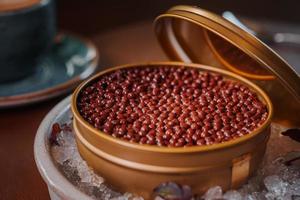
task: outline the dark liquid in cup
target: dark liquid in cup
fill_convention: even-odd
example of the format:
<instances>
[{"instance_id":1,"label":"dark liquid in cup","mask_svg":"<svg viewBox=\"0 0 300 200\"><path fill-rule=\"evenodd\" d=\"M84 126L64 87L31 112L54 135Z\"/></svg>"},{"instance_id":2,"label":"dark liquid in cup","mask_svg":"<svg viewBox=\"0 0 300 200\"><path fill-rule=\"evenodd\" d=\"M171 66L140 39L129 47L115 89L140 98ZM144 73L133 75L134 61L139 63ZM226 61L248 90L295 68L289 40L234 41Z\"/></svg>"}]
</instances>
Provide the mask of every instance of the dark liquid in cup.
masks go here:
<instances>
[{"instance_id":1,"label":"dark liquid in cup","mask_svg":"<svg viewBox=\"0 0 300 200\"><path fill-rule=\"evenodd\" d=\"M42 0L1 0L0 3L0 12L7 11L20 10L26 8L28 8L34 5L39 3Z\"/></svg>"}]
</instances>

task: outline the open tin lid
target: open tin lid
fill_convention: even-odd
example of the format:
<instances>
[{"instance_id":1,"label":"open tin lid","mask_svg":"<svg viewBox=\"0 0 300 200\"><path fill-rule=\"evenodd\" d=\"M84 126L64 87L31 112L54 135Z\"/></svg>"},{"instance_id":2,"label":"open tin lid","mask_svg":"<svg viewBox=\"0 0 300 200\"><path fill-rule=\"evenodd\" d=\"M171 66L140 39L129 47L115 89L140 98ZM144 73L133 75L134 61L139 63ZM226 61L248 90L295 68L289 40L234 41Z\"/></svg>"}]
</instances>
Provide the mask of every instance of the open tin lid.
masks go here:
<instances>
[{"instance_id":1,"label":"open tin lid","mask_svg":"<svg viewBox=\"0 0 300 200\"><path fill-rule=\"evenodd\" d=\"M258 80L271 80L277 78L294 97L300 102L300 77L282 58L266 45L254 36L223 18L215 14L199 8L190 6L175 6L163 14L157 17L154 23L157 37L167 55L173 60L179 60L185 62L201 63L218 67L224 67L236 73L248 78Z\"/></svg>"}]
</instances>

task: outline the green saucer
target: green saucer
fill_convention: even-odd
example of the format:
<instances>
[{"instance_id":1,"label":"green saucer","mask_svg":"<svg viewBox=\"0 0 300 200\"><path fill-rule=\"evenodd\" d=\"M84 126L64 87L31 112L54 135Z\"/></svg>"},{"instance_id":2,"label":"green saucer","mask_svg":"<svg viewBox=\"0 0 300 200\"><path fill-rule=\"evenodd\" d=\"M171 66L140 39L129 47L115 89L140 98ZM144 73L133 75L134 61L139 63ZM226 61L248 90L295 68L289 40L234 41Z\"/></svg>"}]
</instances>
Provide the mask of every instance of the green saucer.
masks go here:
<instances>
[{"instance_id":1,"label":"green saucer","mask_svg":"<svg viewBox=\"0 0 300 200\"><path fill-rule=\"evenodd\" d=\"M44 100L66 93L75 87L78 83L92 74L96 69L98 62L98 53L95 47L91 42L69 35L63 34L57 36L55 43L49 52L40 62L35 73L30 76L18 81L0 84L0 108L11 107L34 103Z\"/></svg>"}]
</instances>

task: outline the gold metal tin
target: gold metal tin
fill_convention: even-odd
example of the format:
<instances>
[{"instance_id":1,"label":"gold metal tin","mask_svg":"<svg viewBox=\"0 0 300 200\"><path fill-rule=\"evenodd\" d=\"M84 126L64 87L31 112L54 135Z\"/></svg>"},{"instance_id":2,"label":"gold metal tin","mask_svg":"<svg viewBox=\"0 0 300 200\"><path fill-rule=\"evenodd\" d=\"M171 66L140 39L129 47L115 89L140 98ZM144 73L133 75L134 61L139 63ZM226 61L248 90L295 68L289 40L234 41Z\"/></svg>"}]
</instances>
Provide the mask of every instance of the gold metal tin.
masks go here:
<instances>
[{"instance_id":1,"label":"gold metal tin","mask_svg":"<svg viewBox=\"0 0 300 200\"><path fill-rule=\"evenodd\" d=\"M282 58L266 45L254 36L215 14L199 8L190 6L175 6L163 14L157 17L154 23L155 32L160 43L167 55L173 60L182 61L188 63L199 63L216 67L228 69L233 72L249 79L265 90L270 97L274 106L274 121L289 127L300 127L300 118L298 114L300 111L300 77ZM254 69L264 69L268 74L256 74L250 71L246 71L241 68L245 65L251 66ZM218 38L218 44L215 43Z\"/></svg>"},{"instance_id":2,"label":"gold metal tin","mask_svg":"<svg viewBox=\"0 0 300 200\"><path fill-rule=\"evenodd\" d=\"M198 193L202 193L211 186L220 185L224 190L238 187L243 183L255 172L262 160L270 133L270 125L273 112L273 108L270 100L266 94L257 86L246 79L231 72L216 68L198 64L189 64L178 62L159 62L155 63L150 63L125 65L108 69L97 74L80 85L73 94L71 107L74 117L73 123L79 152L91 167L104 177L108 183L117 189L122 192L131 192L142 196L146 199L150 199L152 190L162 182L170 181L174 181L181 184L186 184L191 186L194 192ZM216 72L223 75L224 77L238 81L246 85L258 94L259 98L267 105L268 111L268 116L266 121L257 129L247 135L227 142L205 146L198 146L179 148L153 146L131 143L108 135L96 129L83 119L83 117L78 113L77 102L78 96L81 90L99 77L115 70L132 67L158 67L165 66L173 67L184 66L198 69L204 71Z\"/></svg>"}]
</instances>

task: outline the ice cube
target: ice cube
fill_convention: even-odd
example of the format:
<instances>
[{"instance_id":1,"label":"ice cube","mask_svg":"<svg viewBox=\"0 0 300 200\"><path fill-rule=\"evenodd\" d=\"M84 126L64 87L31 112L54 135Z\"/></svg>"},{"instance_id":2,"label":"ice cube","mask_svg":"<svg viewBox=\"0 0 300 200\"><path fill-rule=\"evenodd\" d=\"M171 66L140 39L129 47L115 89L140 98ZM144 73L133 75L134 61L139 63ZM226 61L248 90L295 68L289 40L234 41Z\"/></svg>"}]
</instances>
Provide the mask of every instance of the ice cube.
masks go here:
<instances>
[{"instance_id":1,"label":"ice cube","mask_svg":"<svg viewBox=\"0 0 300 200\"><path fill-rule=\"evenodd\" d=\"M208 190L203 196L202 198L204 198L206 200L210 200L221 199L222 197L222 188L219 186L214 186L216 187L212 187L209 189Z\"/></svg>"},{"instance_id":2,"label":"ice cube","mask_svg":"<svg viewBox=\"0 0 300 200\"><path fill-rule=\"evenodd\" d=\"M276 197L283 197L287 191L288 183L284 182L280 177L276 175L271 175L273 176L269 176L264 179L264 184L269 193L265 196L269 198Z\"/></svg>"},{"instance_id":3,"label":"ice cube","mask_svg":"<svg viewBox=\"0 0 300 200\"><path fill-rule=\"evenodd\" d=\"M66 161L68 160L69 156L68 152L66 152L64 147L59 146L55 146L53 147L52 148L52 155L53 157L56 161L57 162L60 164L62 164Z\"/></svg>"},{"instance_id":4,"label":"ice cube","mask_svg":"<svg viewBox=\"0 0 300 200\"><path fill-rule=\"evenodd\" d=\"M242 200L242 196L239 192L234 190L229 190L231 191L227 191L223 196L224 199L229 200Z\"/></svg>"}]
</instances>

